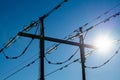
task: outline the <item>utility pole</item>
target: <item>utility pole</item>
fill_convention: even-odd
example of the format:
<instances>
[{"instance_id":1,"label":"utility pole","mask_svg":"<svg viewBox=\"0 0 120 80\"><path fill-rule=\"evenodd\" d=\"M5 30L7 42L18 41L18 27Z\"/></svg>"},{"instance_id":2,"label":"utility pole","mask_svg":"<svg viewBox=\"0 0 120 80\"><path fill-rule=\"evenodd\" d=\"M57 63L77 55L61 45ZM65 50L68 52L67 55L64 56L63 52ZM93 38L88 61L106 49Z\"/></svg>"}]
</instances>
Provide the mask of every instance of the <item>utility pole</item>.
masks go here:
<instances>
[{"instance_id":1,"label":"utility pole","mask_svg":"<svg viewBox=\"0 0 120 80\"><path fill-rule=\"evenodd\" d=\"M84 46L84 42L83 35L84 34L80 34L83 33L82 31L82 27L80 27L80 29L79 27L80 35L79 39L80 37L80 42L81 46L79 46L80 50L81 63L82 69L82 80L86 80L85 67L85 57Z\"/></svg>"},{"instance_id":2,"label":"utility pole","mask_svg":"<svg viewBox=\"0 0 120 80\"><path fill-rule=\"evenodd\" d=\"M40 76L40 80L44 80L44 47L45 49L44 42L44 19L45 17L44 16L39 19L40 21L40 37L41 35L40 44L40 62L39 60L40 64L40 73L41 71Z\"/></svg>"}]
</instances>

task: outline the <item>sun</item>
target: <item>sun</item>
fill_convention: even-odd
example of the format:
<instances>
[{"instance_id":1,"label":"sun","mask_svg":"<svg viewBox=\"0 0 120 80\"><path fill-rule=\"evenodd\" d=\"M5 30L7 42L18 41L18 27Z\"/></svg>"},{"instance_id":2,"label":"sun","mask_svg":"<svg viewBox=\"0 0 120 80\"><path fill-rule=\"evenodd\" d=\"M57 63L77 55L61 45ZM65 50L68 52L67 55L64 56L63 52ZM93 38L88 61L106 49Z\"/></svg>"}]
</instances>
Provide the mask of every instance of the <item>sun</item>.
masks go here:
<instances>
[{"instance_id":1,"label":"sun","mask_svg":"<svg viewBox=\"0 0 120 80\"><path fill-rule=\"evenodd\" d=\"M113 42L112 38L111 40L110 37L102 35L101 35L97 37L96 38L94 42L95 47L96 46L98 51L102 52L106 52L110 50L112 46Z\"/></svg>"}]
</instances>

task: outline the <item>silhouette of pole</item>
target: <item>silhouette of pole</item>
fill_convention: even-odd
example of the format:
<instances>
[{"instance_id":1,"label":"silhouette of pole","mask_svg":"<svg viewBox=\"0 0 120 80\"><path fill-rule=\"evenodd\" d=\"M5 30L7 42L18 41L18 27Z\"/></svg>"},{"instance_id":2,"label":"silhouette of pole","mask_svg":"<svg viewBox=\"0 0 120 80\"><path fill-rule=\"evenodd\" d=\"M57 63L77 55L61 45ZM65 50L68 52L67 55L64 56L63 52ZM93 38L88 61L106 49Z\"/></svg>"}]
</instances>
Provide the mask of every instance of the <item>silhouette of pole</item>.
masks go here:
<instances>
[{"instance_id":1,"label":"silhouette of pole","mask_svg":"<svg viewBox=\"0 0 120 80\"><path fill-rule=\"evenodd\" d=\"M80 42L81 46L79 46L80 50L81 63L82 69L82 80L86 80L85 67L85 56L84 47L84 43L83 35L84 34L80 35L79 39L80 37ZM80 30L80 33L82 33L82 27L78 30Z\"/></svg>"},{"instance_id":2,"label":"silhouette of pole","mask_svg":"<svg viewBox=\"0 0 120 80\"><path fill-rule=\"evenodd\" d=\"M41 35L40 44L40 80L45 80L44 77L44 49L45 51L44 47L45 49L44 42L44 19L48 17L50 14L56 10L61 7L61 5L65 2L67 2L67 0L65 0L63 1L51 10L46 14L45 14L41 17L40 17L39 21L40 19L40 37Z\"/></svg>"},{"instance_id":3,"label":"silhouette of pole","mask_svg":"<svg viewBox=\"0 0 120 80\"><path fill-rule=\"evenodd\" d=\"M44 47L45 49L44 44L44 17L41 17L40 20L40 37L41 35L40 44L40 80L44 80Z\"/></svg>"}]
</instances>

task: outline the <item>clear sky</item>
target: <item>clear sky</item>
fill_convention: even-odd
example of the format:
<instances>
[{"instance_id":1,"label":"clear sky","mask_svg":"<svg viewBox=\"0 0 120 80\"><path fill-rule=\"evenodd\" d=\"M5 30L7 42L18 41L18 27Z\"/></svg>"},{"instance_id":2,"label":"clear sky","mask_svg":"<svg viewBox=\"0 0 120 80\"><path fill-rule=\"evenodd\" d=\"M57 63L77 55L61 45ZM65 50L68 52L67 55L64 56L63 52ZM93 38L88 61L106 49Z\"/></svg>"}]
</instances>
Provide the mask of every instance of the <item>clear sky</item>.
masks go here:
<instances>
[{"instance_id":1,"label":"clear sky","mask_svg":"<svg viewBox=\"0 0 120 80\"><path fill-rule=\"evenodd\" d=\"M120 40L119 36L120 32L120 17L119 15L113 16L112 15L120 11L120 1L118 0L68 0L68 2L64 3L59 9L55 11L46 18L45 18L44 22L45 28L45 36L47 36L62 39L66 36L68 35L78 28L86 23L90 23L85 27L83 27L83 31L90 27L95 25L96 24L109 17L111 19L106 21L108 22L104 22L94 27L93 29L89 30L84 40L86 44L90 44L93 45L96 37L100 35L106 35L115 40ZM52 9L58 4L64 0L0 0L0 49L2 49L6 43L20 31L24 29L24 27L37 20L43 15L50 11ZM24 55L23 55L17 59L6 59L2 51L0 54L0 80L4 80L7 77L13 73L17 71L18 72L6 79L7 80L38 80L39 78L39 60L29 66L25 66L35 60L38 56L39 52L39 40L34 40L30 46L27 50ZM75 62L68 66L64 66L70 63L79 58L80 58L80 54L79 50L69 61L68 58L72 55L73 55L78 48L79 47L63 44L61 44L57 49L53 51L49 54L46 54L47 59L52 62L56 63L57 62L62 62L66 60L68 60L66 63L60 65L56 65L48 64L46 60L45 61L45 75L49 73L58 69L58 71L48 76L45 76L45 80L82 80L81 71L81 65L80 61ZM86 68L86 80L119 80L120 78L120 58L120 54L118 53L105 65L101 67L96 69ZM86 57L86 61L85 65L88 66L98 66L104 63L112 57L116 52L119 47L119 42L116 42L109 51L105 52L101 52L97 51L94 52L90 55ZM21 37L9 47L4 49L4 53L8 56L13 57L19 55L20 55L23 50L27 45L31 39L29 38ZM45 52L55 43L46 41L45 44ZM36 27L34 27L29 33L35 34L34 33ZM77 37L71 41L79 42L79 38ZM86 54L93 49L85 49L85 54ZM22 68L25 68L20 71L19 70ZM109 12L105 14L106 10L107 11ZM72 35L76 34L76 32L72 34ZM101 18L96 18L99 16ZM63 67L63 69L59 68Z\"/></svg>"}]
</instances>

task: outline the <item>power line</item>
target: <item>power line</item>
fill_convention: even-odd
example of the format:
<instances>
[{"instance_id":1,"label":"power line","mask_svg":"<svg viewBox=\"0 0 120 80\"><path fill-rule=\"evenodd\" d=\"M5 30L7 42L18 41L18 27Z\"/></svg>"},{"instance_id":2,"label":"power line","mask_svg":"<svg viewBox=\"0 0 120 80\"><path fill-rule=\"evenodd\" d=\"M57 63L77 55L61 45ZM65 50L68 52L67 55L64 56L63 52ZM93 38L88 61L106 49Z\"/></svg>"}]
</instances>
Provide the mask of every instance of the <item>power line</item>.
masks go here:
<instances>
[{"instance_id":1,"label":"power line","mask_svg":"<svg viewBox=\"0 0 120 80\"><path fill-rule=\"evenodd\" d=\"M39 57L37 58L36 59L32 61L28 64L19 69L13 73L4 78L3 80L6 80L19 72L28 67L35 63L38 59L39 61Z\"/></svg>"},{"instance_id":2,"label":"power line","mask_svg":"<svg viewBox=\"0 0 120 80\"><path fill-rule=\"evenodd\" d=\"M28 64L24 66L18 70L11 74L2 80L6 80L12 76L19 72L25 68L26 68L35 63L39 58L37 58ZM61 67L45 75L45 77L46 77L58 71L63 70L63 69L68 67L70 65L80 60L80 58L76 59L73 61L69 63L68 64ZM117 55L120 49L120 46L118 49L112 57L101 65L96 67L90 67L86 66L86 68L92 68L93 69L101 67L108 63L114 56L115 58L116 53ZM88 54L84 55L87 56L94 52L96 50L94 50L90 51ZM76 52L77 52L77 51L76 50Z\"/></svg>"},{"instance_id":3,"label":"power line","mask_svg":"<svg viewBox=\"0 0 120 80\"><path fill-rule=\"evenodd\" d=\"M19 67L23 64L29 61L36 56L38 55L36 54L34 55L28 59L19 64L13 68L6 72L5 72L2 74L0 76L1 77L11 72Z\"/></svg>"},{"instance_id":4,"label":"power line","mask_svg":"<svg viewBox=\"0 0 120 80\"><path fill-rule=\"evenodd\" d=\"M107 22L111 19L120 15L120 11L116 13L103 20L92 26L83 31L83 33L90 30L99 25L103 23L106 23ZM81 34L82 34L82 33L81 32Z\"/></svg>"},{"instance_id":5,"label":"power line","mask_svg":"<svg viewBox=\"0 0 120 80\"><path fill-rule=\"evenodd\" d=\"M56 62L52 62L49 60L48 59L45 55L45 60L49 63L47 64L59 65L67 62L71 60L79 50L79 47L69 58L64 61L60 62L59 62L54 63Z\"/></svg>"},{"instance_id":6,"label":"power line","mask_svg":"<svg viewBox=\"0 0 120 80\"><path fill-rule=\"evenodd\" d=\"M24 55L27 50L30 46L34 39L33 37L28 44L21 53L20 55L12 57L10 57L7 55L6 54L3 50L3 53L6 59L17 59L23 55ZM39 27L38 25L35 31L35 35L36 34L39 28Z\"/></svg>"},{"instance_id":7,"label":"power line","mask_svg":"<svg viewBox=\"0 0 120 80\"><path fill-rule=\"evenodd\" d=\"M40 57L39 57L35 59L26 65L19 69L14 72L3 79L4 80L6 80L19 72L28 67L29 67L37 61ZM73 63L77 62L77 61L81 59L79 58L77 59L76 59L68 64L53 71L45 75L46 76L48 76L60 70L62 70L62 69L67 67ZM93 51L91 51L84 56L86 56L91 55L89 54L93 53L94 49ZM18 65L19 67L22 63ZM5 72L3 75L6 74ZM1 76L2 76L2 75L1 74Z\"/></svg>"},{"instance_id":8,"label":"power line","mask_svg":"<svg viewBox=\"0 0 120 80\"><path fill-rule=\"evenodd\" d=\"M45 77L46 77L58 71L62 70L67 67L73 63L74 63L80 60L80 58L79 58L75 60L66 65L55 70L45 75ZM103 66L109 62L113 59L114 56L115 58L116 53L117 55L120 49L120 46L118 49L112 57L101 65L100 66L92 67L85 66L86 68L90 68L94 69L99 68ZM90 52L91 53L86 54L86 56L92 53L94 50Z\"/></svg>"},{"instance_id":9,"label":"power line","mask_svg":"<svg viewBox=\"0 0 120 80\"><path fill-rule=\"evenodd\" d=\"M106 61L102 64L98 66L90 67L91 66L86 66L86 68L96 69L102 67L108 63L119 53L120 47L119 47L111 57Z\"/></svg>"},{"instance_id":10,"label":"power line","mask_svg":"<svg viewBox=\"0 0 120 80\"><path fill-rule=\"evenodd\" d=\"M8 54L7 56L3 50L3 53L6 59L17 59L23 55L24 55L27 50L31 44L33 40L34 39L31 39L27 46L26 46L20 55L12 57L9 57Z\"/></svg>"},{"instance_id":11,"label":"power line","mask_svg":"<svg viewBox=\"0 0 120 80\"><path fill-rule=\"evenodd\" d=\"M116 8L120 6L120 3L117 4L103 13L95 18L89 22L86 23L81 26L81 27L85 27L96 20L100 19L101 18L105 15L106 15ZM75 30L73 31L75 32L79 32L79 28Z\"/></svg>"},{"instance_id":12,"label":"power line","mask_svg":"<svg viewBox=\"0 0 120 80\"><path fill-rule=\"evenodd\" d=\"M48 58L45 56L45 60L48 62L48 64L59 65L65 63L69 61L74 57L74 55L78 52L79 48L73 53L73 55L70 56L68 59L65 60L65 61L62 61L62 62L57 62L55 63L55 62L51 62L50 60L48 60ZM52 50L55 50L62 43L54 44L52 48L50 48L46 53L50 53ZM73 39L76 35L70 37L66 40ZM86 31L85 35L84 35L84 40L88 32L88 31ZM64 38L65 39L66 37ZM78 35L78 34L77 34Z\"/></svg>"},{"instance_id":13,"label":"power line","mask_svg":"<svg viewBox=\"0 0 120 80\"><path fill-rule=\"evenodd\" d=\"M21 37L17 35L16 35L8 41L3 47L3 48L0 49L0 53L4 51L4 49L8 48L9 47L14 43ZM37 24L38 21L34 22L32 22L29 26L23 27L25 28L21 31L24 32L25 31L26 32L30 31L33 27L37 25L38 23Z\"/></svg>"},{"instance_id":14,"label":"power line","mask_svg":"<svg viewBox=\"0 0 120 80\"><path fill-rule=\"evenodd\" d=\"M68 67L70 65L80 60L82 58L78 58L69 63L53 71L45 75L45 77L46 77L58 71L63 70L63 69ZM85 55L86 57L95 51L93 50L91 51Z\"/></svg>"},{"instance_id":15,"label":"power line","mask_svg":"<svg viewBox=\"0 0 120 80\"><path fill-rule=\"evenodd\" d=\"M63 66L64 67L61 67L45 75L45 77L46 77L60 70L62 70L67 67L73 63L74 63L80 60L80 58L76 59L68 64Z\"/></svg>"}]
</instances>

